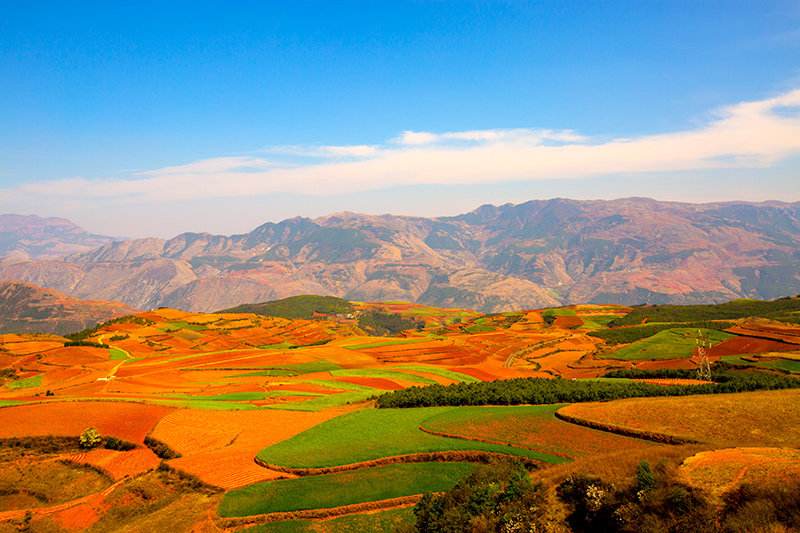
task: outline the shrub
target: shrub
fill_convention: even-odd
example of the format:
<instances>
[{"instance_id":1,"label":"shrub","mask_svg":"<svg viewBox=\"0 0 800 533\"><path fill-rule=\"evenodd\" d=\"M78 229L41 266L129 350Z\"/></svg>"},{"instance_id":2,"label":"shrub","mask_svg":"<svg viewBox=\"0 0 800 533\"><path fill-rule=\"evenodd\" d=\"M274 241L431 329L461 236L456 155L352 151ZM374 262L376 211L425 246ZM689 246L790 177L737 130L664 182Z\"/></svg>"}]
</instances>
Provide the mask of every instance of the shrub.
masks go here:
<instances>
[{"instance_id":1,"label":"shrub","mask_svg":"<svg viewBox=\"0 0 800 533\"><path fill-rule=\"evenodd\" d=\"M91 341L80 340L78 341L70 341L64 343L64 347L82 346L89 347L103 348L108 349L109 345L102 343L91 342Z\"/></svg>"},{"instance_id":2,"label":"shrub","mask_svg":"<svg viewBox=\"0 0 800 533\"><path fill-rule=\"evenodd\" d=\"M107 449L121 451L128 451L136 448L136 444L111 436L105 438L103 443L103 447Z\"/></svg>"},{"instance_id":3,"label":"shrub","mask_svg":"<svg viewBox=\"0 0 800 533\"><path fill-rule=\"evenodd\" d=\"M85 429L81 434L79 438L80 447L84 449L91 449L99 446L103 443L103 438L95 427L91 427Z\"/></svg>"},{"instance_id":4,"label":"shrub","mask_svg":"<svg viewBox=\"0 0 800 533\"><path fill-rule=\"evenodd\" d=\"M162 459L168 460L181 457L181 454L170 448L167 444L147 435L144 440L145 445L152 450L155 455Z\"/></svg>"},{"instance_id":5,"label":"shrub","mask_svg":"<svg viewBox=\"0 0 800 533\"><path fill-rule=\"evenodd\" d=\"M474 531L538 531L543 528L545 511L545 491L542 485L532 483L526 469L519 463L499 462L480 467L458 483L449 491L441 495L425 494L414 508L416 531L423 533Z\"/></svg>"}]
</instances>

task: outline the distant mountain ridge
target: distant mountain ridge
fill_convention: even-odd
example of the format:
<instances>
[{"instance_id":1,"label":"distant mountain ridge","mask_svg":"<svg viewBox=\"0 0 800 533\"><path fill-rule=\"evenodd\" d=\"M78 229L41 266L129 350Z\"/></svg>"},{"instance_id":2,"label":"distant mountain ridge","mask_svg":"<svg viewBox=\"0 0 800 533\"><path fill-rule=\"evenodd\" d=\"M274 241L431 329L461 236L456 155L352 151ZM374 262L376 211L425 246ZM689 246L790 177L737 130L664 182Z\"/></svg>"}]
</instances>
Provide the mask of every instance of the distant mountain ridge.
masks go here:
<instances>
[{"instance_id":1,"label":"distant mountain ridge","mask_svg":"<svg viewBox=\"0 0 800 533\"><path fill-rule=\"evenodd\" d=\"M151 238L108 242L92 250L63 258L0 262L0 277L25 280L82 297L116 299L141 309L163 305L205 311L302 294L332 295L352 300L406 300L434 305L473 308L485 311L539 307L582 302L623 303L704 303L747 297L767 299L800 293L800 203L748 203L744 202L693 204L630 198L610 201L540 200L498 206L486 205L460 216L431 218L341 213L315 219L297 218L262 225L248 233L228 236L188 232L167 240Z\"/></svg>"},{"instance_id":2,"label":"distant mountain ridge","mask_svg":"<svg viewBox=\"0 0 800 533\"><path fill-rule=\"evenodd\" d=\"M51 333L64 334L78 331L117 317L135 313L137 310L120 302L79 300L52 289L46 289L27 283L11 281L0 281L0 333Z\"/></svg>"},{"instance_id":3,"label":"distant mountain ridge","mask_svg":"<svg viewBox=\"0 0 800 533\"><path fill-rule=\"evenodd\" d=\"M46 218L32 215L1 214L0 219L0 256L6 256L13 255L19 259L38 258L56 258L75 253L85 252L111 242L113 238L104 236L91 234L68 220L62 218L50 217Z\"/></svg>"}]
</instances>

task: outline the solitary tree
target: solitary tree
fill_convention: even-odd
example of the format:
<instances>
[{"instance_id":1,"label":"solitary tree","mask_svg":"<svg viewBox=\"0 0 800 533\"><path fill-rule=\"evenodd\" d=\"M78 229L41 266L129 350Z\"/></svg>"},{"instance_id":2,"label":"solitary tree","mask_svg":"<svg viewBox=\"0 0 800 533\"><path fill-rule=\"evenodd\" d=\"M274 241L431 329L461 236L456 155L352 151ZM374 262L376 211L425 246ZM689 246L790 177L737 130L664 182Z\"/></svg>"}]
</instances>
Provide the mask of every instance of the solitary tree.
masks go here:
<instances>
[{"instance_id":1,"label":"solitary tree","mask_svg":"<svg viewBox=\"0 0 800 533\"><path fill-rule=\"evenodd\" d=\"M81 448L88 449L94 448L98 446L102 443L102 437L96 428L90 427L84 430L81 434L79 438Z\"/></svg>"}]
</instances>

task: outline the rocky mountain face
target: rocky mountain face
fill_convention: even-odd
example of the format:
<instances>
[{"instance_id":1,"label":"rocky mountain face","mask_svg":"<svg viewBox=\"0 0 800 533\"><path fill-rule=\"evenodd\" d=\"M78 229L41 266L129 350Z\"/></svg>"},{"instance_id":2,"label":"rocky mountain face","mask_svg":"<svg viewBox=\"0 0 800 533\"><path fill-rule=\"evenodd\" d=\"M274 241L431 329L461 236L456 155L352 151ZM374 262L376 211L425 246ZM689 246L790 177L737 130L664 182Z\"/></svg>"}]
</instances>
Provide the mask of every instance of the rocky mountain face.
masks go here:
<instances>
[{"instance_id":1,"label":"rocky mountain face","mask_svg":"<svg viewBox=\"0 0 800 533\"><path fill-rule=\"evenodd\" d=\"M0 218L0 256L13 257L19 260L34 258L58 258L75 253L86 252L103 245L111 242L112 238L91 234L68 220L60 218L45 218L33 215L25 215L3 214Z\"/></svg>"},{"instance_id":2,"label":"rocky mountain face","mask_svg":"<svg viewBox=\"0 0 800 533\"><path fill-rule=\"evenodd\" d=\"M81 330L113 318L138 312L137 310L119 302L101 301L86 301L77 299L51 289L46 289L27 283L7 281L0 283L0 333L12 332L17 333L49 333L64 334Z\"/></svg>"},{"instance_id":3,"label":"rocky mountain face","mask_svg":"<svg viewBox=\"0 0 800 533\"><path fill-rule=\"evenodd\" d=\"M364 215L345 213L315 219L297 218L263 225L246 234L227 236L187 233L168 240L144 239L113 242L63 259L0 261L0 278L25 280L82 297L117 299L141 309L162 305L206 311L300 294L334 295L353 300L407 300L441 306L467 307L487 311L588 302L621 303L691 303L727 300L742 297L769 298L800 293L800 202L689 204L633 198L609 201L547 200L497 206L487 205L460 216L433 218Z\"/></svg>"}]
</instances>

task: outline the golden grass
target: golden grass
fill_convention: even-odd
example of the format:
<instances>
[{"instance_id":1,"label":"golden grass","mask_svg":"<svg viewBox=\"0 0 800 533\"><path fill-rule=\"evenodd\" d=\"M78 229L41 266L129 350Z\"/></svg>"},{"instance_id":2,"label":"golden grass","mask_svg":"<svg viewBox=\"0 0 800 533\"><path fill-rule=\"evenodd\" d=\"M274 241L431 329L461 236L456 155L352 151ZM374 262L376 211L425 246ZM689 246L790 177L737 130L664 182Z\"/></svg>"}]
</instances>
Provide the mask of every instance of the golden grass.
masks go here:
<instances>
[{"instance_id":1,"label":"golden grass","mask_svg":"<svg viewBox=\"0 0 800 533\"><path fill-rule=\"evenodd\" d=\"M719 446L741 446L772 447L795 446L800 442L800 424L795 423L800 412L800 390L785 390L713 395L702 395L686 397L640 398L603 402L575 404L562 408L561 413L584 420L627 429L687 438Z\"/></svg>"}]
</instances>

